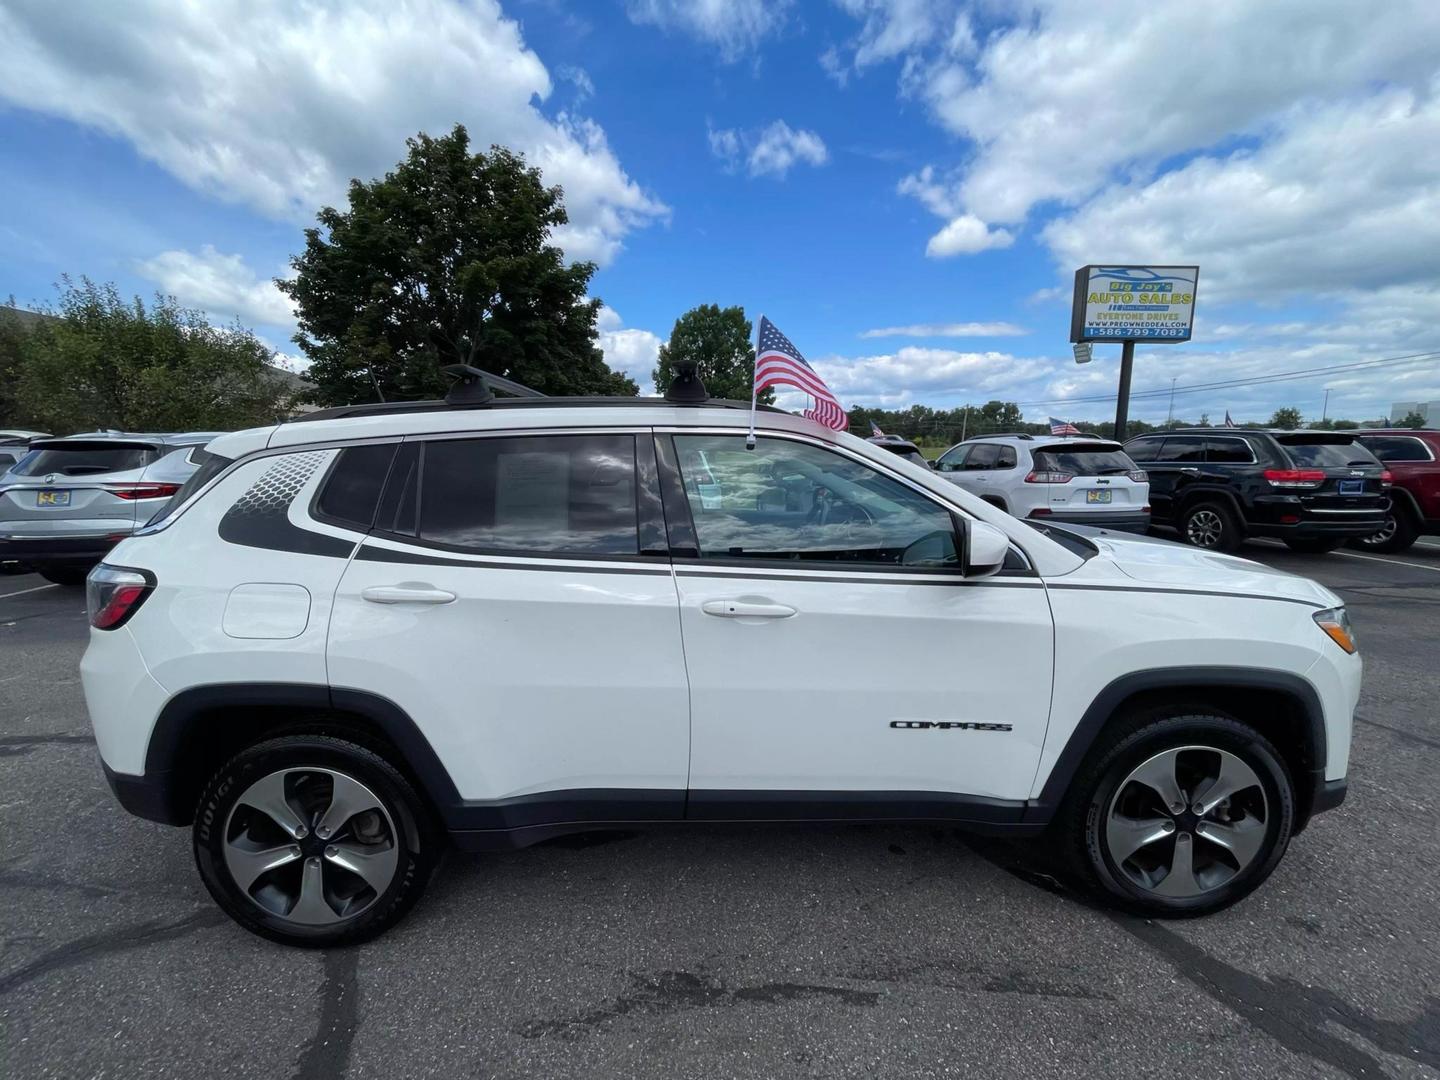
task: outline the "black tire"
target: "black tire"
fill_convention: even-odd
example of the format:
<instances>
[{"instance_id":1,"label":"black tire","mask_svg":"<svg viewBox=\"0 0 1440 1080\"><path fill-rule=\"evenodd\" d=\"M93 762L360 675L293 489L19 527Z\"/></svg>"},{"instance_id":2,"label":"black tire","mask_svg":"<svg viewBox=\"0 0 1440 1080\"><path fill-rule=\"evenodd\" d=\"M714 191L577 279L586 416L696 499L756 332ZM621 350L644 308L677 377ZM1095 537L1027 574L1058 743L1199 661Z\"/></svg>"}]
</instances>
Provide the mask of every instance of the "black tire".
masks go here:
<instances>
[{"instance_id":1,"label":"black tire","mask_svg":"<svg viewBox=\"0 0 1440 1080\"><path fill-rule=\"evenodd\" d=\"M1287 848L1295 820L1294 783L1280 754L1258 731L1234 719L1206 710L1184 708L1167 712L1155 710L1117 725L1097 746L1077 776L1057 819L1057 839L1081 883L1113 906L1134 914L1181 919L1209 914L1235 904L1259 886L1275 868ZM1115 862L1105 828L1122 795L1128 799L1134 789L1131 772L1169 752L1178 752L1180 759L1205 762L1213 752L1217 761L1222 751L1241 759L1253 771L1264 794L1263 835L1254 854L1236 870L1218 860L1197 874L1234 875L1187 898L1162 896L1138 883L1132 864ZM1143 851L1174 851L1184 833L1199 866L1203 848L1205 859L1226 854L1204 842L1189 808L1174 820L1176 830ZM1253 800L1254 788L1235 796Z\"/></svg>"},{"instance_id":2,"label":"black tire","mask_svg":"<svg viewBox=\"0 0 1440 1080\"><path fill-rule=\"evenodd\" d=\"M1290 550L1300 553L1324 553L1336 550L1344 543L1344 539L1324 538L1286 538L1282 541Z\"/></svg>"},{"instance_id":3,"label":"black tire","mask_svg":"<svg viewBox=\"0 0 1440 1080\"><path fill-rule=\"evenodd\" d=\"M38 568L39 575L46 580L55 584L68 587L75 587L84 586L90 567L63 566L52 566Z\"/></svg>"},{"instance_id":4,"label":"black tire","mask_svg":"<svg viewBox=\"0 0 1440 1080\"><path fill-rule=\"evenodd\" d=\"M405 777L386 760L366 747L323 734L279 736L244 750L224 765L212 778L199 799L192 835L196 864L205 885L219 906L245 929L273 941L304 947L328 947L356 944L375 937L399 921L418 900L432 874L442 843L428 807ZM292 862L257 877L249 892L239 886L227 860L226 845L232 838L248 843L251 830L266 822L250 805L236 806L256 782L289 771L282 783L290 811L308 822L308 835L291 845L292 837L275 832L280 844L293 846L298 855ZM333 845L348 842L357 849L362 845L358 826L348 817L328 839L320 840L320 817L329 801L324 794L324 783L339 784L332 774L341 774L375 797L384 814L369 810L381 854L395 850L394 868L382 889L370 889L365 878L332 869ZM361 903L354 914L338 913L329 898L324 902L336 920L328 925L303 925L272 908L285 906L274 901L287 887L298 896L301 878L313 865L316 874L335 874L347 890L361 882L356 898L342 899L341 904ZM306 802L318 792L322 803Z\"/></svg>"},{"instance_id":5,"label":"black tire","mask_svg":"<svg viewBox=\"0 0 1440 1080\"><path fill-rule=\"evenodd\" d=\"M1361 551L1380 553L1394 553L1408 550L1416 541L1421 533L1420 525L1409 508L1392 503L1387 513L1384 527L1374 535L1350 541L1349 546Z\"/></svg>"},{"instance_id":6,"label":"black tire","mask_svg":"<svg viewBox=\"0 0 1440 1080\"><path fill-rule=\"evenodd\" d=\"M1233 512L1227 504L1218 501L1212 502L1206 501L1187 505L1181 515L1178 528L1182 538L1185 542L1203 549L1224 552L1233 552L1239 548L1244 539L1243 531Z\"/></svg>"}]
</instances>

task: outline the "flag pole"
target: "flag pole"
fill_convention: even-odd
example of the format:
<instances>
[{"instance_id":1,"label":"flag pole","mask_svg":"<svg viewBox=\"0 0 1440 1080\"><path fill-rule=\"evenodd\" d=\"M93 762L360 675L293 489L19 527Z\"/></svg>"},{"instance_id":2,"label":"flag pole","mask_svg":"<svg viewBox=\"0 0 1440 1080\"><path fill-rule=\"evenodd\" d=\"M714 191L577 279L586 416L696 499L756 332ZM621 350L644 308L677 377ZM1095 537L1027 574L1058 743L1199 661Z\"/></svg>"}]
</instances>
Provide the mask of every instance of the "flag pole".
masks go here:
<instances>
[{"instance_id":1,"label":"flag pole","mask_svg":"<svg viewBox=\"0 0 1440 1080\"><path fill-rule=\"evenodd\" d=\"M754 450L756 443L756 438L755 434L758 393L756 386L758 371L759 331L760 323L757 323L756 336L756 359L752 367L752 399L746 445L747 450ZM765 318L762 313L761 319Z\"/></svg>"}]
</instances>

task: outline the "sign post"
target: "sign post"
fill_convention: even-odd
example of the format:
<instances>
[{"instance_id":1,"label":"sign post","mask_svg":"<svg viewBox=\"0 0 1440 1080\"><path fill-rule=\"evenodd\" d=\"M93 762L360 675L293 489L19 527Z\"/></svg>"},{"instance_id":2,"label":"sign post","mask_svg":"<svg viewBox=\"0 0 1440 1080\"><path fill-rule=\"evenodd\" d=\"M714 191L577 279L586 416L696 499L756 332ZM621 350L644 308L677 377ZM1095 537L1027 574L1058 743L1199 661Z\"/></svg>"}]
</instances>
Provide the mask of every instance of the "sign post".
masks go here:
<instances>
[{"instance_id":1,"label":"sign post","mask_svg":"<svg viewBox=\"0 0 1440 1080\"><path fill-rule=\"evenodd\" d=\"M1118 441L1125 437L1135 342L1177 343L1191 340L1198 266L1095 265L1080 267L1075 274L1070 341L1077 343L1117 341L1123 345L1117 401L1114 438Z\"/></svg>"}]
</instances>

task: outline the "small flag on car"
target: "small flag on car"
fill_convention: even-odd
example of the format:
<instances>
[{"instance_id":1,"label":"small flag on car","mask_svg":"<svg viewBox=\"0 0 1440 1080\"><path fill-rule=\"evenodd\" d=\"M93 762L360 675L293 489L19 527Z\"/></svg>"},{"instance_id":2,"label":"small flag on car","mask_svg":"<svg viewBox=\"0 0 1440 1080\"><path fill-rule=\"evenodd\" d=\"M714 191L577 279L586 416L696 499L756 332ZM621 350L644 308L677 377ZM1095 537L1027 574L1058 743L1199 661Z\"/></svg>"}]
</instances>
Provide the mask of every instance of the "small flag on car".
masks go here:
<instances>
[{"instance_id":1,"label":"small flag on car","mask_svg":"<svg viewBox=\"0 0 1440 1080\"><path fill-rule=\"evenodd\" d=\"M1080 434L1079 429L1069 422L1051 416L1049 419L1050 430L1052 435L1076 435Z\"/></svg>"},{"instance_id":2,"label":"small flag on car","mask_svg":"<svg viewBox=\"0 0 1440 1080\"><path fill-rule=\"evenodd\" d=\"M872 437L881 438L886 434L879 428L877 423L873 420L871 420L870 424L872 431Z\"/></svg>"},{"instance_id":3,"label":"small flag on car","mask_svg":"<svg viewBox=\"0 0 1440 1080\"><path fill-rule=\"evenodd\" d=\"M1224 422L1223 426L1227 428L1233 428L1237 426L1232 419L1228 410L1228 408L1225 413Z\"/></svg>"},{"instance_id":4,"label":"small flag on car","mask_svg":"<svg viewBox=\"0 0 1440 1080\"><path fill-rule=\"evenodd\" d=\"M759 391L779 385L793 386L807 393L813 400L813 405L802 413L805 417L837 431L848 430L848 418L845 411L828 387L795 347L766 316L762 316L760 322L752 394L751 430L746 444L753 447L755 412Z\"/></svg>"}]
</instances>

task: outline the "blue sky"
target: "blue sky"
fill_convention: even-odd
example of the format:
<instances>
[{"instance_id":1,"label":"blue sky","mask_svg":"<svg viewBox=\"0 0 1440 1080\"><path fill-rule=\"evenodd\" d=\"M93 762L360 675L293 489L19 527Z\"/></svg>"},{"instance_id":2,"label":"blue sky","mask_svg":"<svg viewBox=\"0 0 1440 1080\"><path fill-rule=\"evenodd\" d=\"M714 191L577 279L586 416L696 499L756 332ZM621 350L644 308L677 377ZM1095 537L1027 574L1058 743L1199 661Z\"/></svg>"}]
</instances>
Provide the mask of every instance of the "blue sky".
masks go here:
<instances>
[{"instance_id":1,"label":"blue sky","mask_svg":"<svg viewBox=\"0 0 1440 1080\"><path fill-rule=\"evenodd\" d=\"M1285 404L1317 418L1328 387L1331 415L1378 417L1395 401L1440 399L1440 362L1406 363L1191 394L1184 386L1440 350L1440 4L1400 0L1370 10L1330 0L1137 7L1120 31L1101 5L987 0L505 0L326 3L6 3L0 14L0 295L45 302L62 272L113 281L130 293L168 292L222 320L240 318L281 352L294 354L289 306L272 286L320 204L341 200L348 177L378 175L402 155L405 135L465 122L477 143L503 142L523 151L567 191L573 226L558 239L572 257L595 258L606 360L647 382L656 349L678 314L698 302L741 303L752 317L767 313L808 355L847 404L952 406L996 397L1024 402L1027 418L1107 416L1115 379L1117 345L1078 369L1067 345L1070 272L1085 262L1199 263L1202 271L1194 342L1139 350L1136 390L1180 388L1177 414L1261 418ZM1131 415L1164 420L1167 398L1137 398Z\"/></svg>"}]
</instances>

